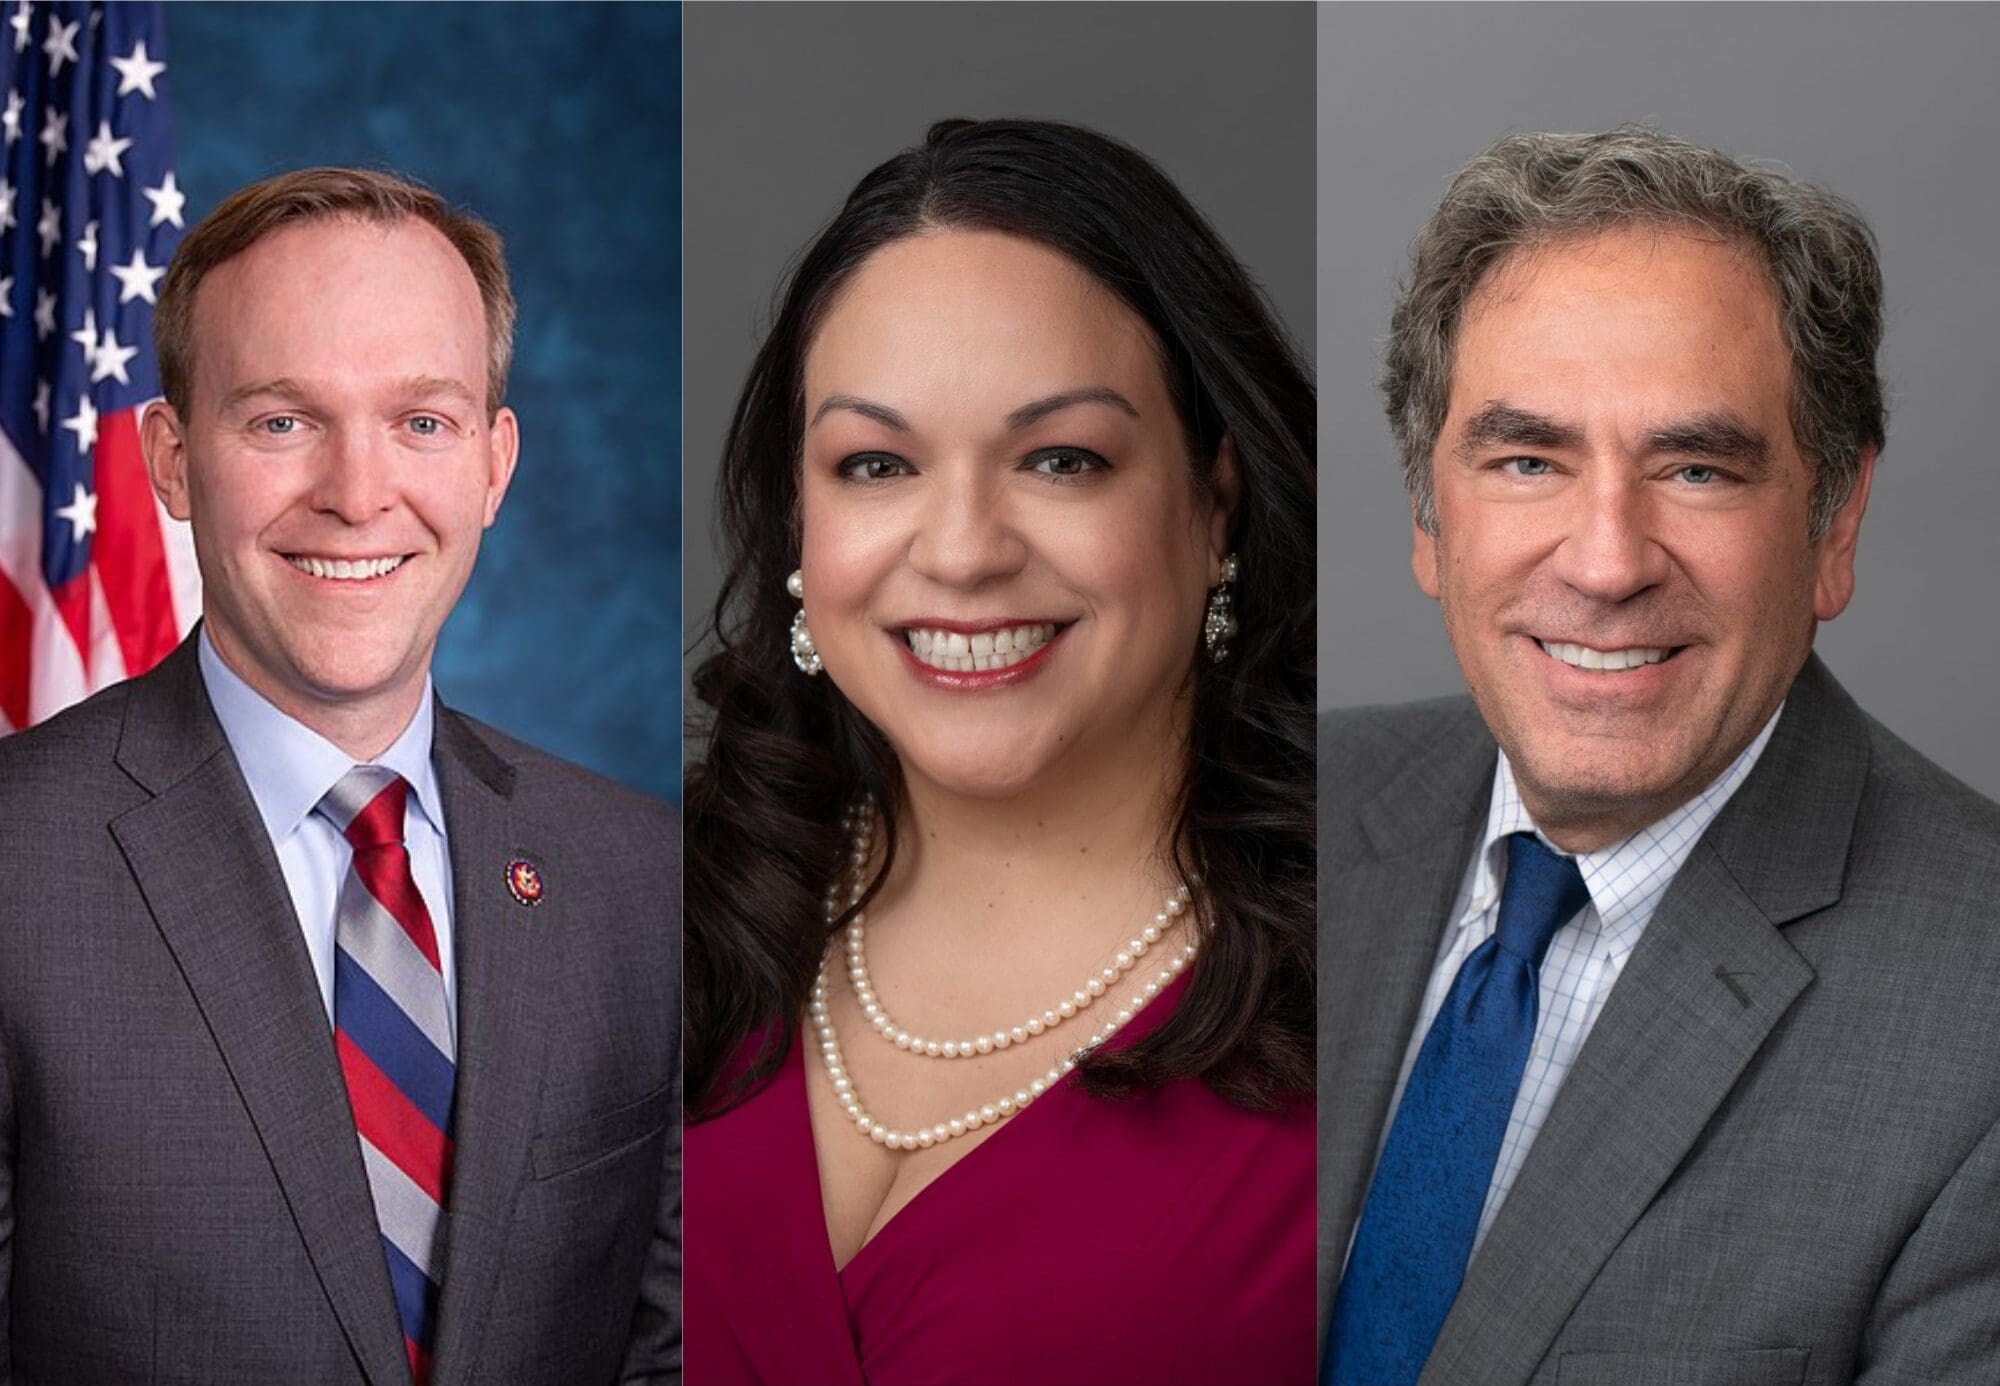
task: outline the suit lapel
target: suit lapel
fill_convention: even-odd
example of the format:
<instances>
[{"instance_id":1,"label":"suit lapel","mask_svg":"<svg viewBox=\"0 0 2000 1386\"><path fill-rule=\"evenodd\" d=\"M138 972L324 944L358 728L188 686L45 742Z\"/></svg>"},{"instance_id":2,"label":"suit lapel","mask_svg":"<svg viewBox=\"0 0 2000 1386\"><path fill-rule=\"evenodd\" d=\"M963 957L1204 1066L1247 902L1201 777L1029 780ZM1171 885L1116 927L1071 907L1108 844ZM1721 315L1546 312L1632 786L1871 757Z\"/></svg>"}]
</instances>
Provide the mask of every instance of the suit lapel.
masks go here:
<instances>
[{"instance_id":1,"label":"suit lapel","mask_svg":"<svg viewBox=\"0 0 2000 1386\"><path fill-rule=\"evenodd\" d=\"M208 704L191 638L156 671L132 686L118 752L120 766L155 797L110 824L156 923L211 1031L263 1145L313 1266L356 1358L377 1386L408 1380L387 1270L324 1005L287 888L250 793Z\"/></svg>"},{"instance_id":2,"label":"suit lapel","mask_svg":"<svg viewBox=\"0 0 2000 1386\"><path fill-rule=\"evenodd\" d=\"M452 860L459 1013L457 1091L453 1119L455 1163L447 1210L447 1241L433 1374L436 1386L473 1381L480 1333L507 1248L508 1224L532 1140L544 1051L553 951L547 941L559 936L565 883L549 844L528 834L512 801L515 771L484 744L460 717L439 708L436 753ZM507 866L519 858L540 870L546 888L540 904L527 908L507 888Z\"/></svg>"},{"instance_id":3,"label":"suit lapel","mask_svg":"<svg viewBox=\"0 0 2000 1386\"><path fill-rule=\"evenodd\" d=\"M1815 974L1782 934L1782 925L1836 901L1868 761L1865 720L1815 658L1794 685L1783 715L1756 768L1683 865L1608 1000L1465 1280L1422 1378L1426 1386L1468 1379L1504 1386L1528 1381L1600 1268L1682 1163L1753 1057Z\"/></svg>"},{"instance_id":4,"label":"suit lapel","mask_svg":"<svg viewBox=\"0 0 2000 1386\"><path fill-rule=\"evenodd\" d=\"M1321 1090L1339 1097L1320 1104L1319 1149L1320 1278L1318 1340L1324 1343L1334 1292L1373 1168L1409 1037L1417 1021L1439 940L1484 820L1496 755L1492 740L1481 735L1437 746L1360 811L1361 850L1323 851L1319 890L1320 992L1319 1066Z\"/></svg>"}]
</instances>

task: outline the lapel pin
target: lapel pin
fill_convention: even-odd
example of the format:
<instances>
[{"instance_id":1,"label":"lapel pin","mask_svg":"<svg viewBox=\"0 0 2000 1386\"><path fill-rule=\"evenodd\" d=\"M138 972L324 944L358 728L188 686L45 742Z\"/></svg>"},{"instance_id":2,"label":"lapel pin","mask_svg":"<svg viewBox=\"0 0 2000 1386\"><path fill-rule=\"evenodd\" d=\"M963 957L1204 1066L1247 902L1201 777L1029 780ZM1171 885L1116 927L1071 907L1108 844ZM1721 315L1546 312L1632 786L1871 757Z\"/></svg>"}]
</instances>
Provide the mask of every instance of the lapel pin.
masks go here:
<instances>
[{"instance_id":1,"label":"lapel pin","mask_svg":"<svg viewBox=\"0 0 2000 1386\"><path fill-rule=\"evenodd\" d=\"M507 886L517 903L525 907L540 905L545 889L544 877L534 864L523 858L515 858L508 863L505 874Z\"/></svg>"}]
</instances>

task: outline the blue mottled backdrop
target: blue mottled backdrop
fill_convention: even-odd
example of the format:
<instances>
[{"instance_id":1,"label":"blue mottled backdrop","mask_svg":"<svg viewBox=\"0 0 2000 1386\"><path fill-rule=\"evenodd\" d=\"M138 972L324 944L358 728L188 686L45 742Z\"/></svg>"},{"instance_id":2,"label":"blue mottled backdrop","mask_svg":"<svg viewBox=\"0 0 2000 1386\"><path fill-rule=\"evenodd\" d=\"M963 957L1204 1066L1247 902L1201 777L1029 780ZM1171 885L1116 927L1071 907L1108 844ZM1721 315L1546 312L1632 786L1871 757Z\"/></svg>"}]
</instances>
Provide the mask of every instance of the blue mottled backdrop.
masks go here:
<instances>
[{"instance_id":1,"label":"blue mottled backdrop","mask_svg":"<svg viewBox=\"0 0 2000 1386\"><path fill-rule=\"evenodd\" d=\"M189 224L241 184L277 171L324 162L385 165L415 176L494 223L507 240L520 313L509 399L521 418L522 457L513 488L439 648L435 678L448 701L518 736L651 793L680 798L680 6L672 4L264 5L190 3L167 6L169 81Z\"/></svg>"}]
</instances>

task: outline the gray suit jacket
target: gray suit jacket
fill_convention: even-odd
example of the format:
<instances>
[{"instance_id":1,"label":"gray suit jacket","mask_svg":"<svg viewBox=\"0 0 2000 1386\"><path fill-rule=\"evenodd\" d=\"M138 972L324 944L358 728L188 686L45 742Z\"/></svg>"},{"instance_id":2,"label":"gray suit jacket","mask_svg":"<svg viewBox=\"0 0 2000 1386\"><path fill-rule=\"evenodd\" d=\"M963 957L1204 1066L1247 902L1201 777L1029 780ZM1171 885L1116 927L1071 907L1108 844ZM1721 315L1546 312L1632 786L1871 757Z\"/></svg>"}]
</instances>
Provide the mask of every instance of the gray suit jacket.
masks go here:
<instances>
[{"instance_id":1,"label":"gray suit jacket","mask_svg":"<svg viewBox=\"0 0 2000 1386\"><path fill-rule=\"evenodd\" d=\"M21 1385L390 1386L409 1381L381 1243L325 1010L275 855L205 694L191 641L149 675L111 689L37 729L0 741L0 1379ZM460 1035L444 1277L432 1358L435 1386L678 1381L679 830L671 811L439 708L435 747L452 860ZM503 876L517 855L540 865L547 887L538 908L517 904Z\"/></svg>"},{"instance_id":2,"label":"gray suit jacket","mask_svg":"<svg viewBox=\"0 0 2000 1386\"><path fill-rule=\"evenodd\" d=\"M2000 1383L2000 809L1937 769L1858 710L1815 657L1801 674L1758 765L1688 857L1615 987L1464 1282L1421 1381L1426 1386L1791 1386L1796 1383ZM1470 702L1464 699L1326 717L1320 740L1320 1204L1322 1333L1446 915L1485 817L1497 750Z\"/></svg>"}]
</instances>

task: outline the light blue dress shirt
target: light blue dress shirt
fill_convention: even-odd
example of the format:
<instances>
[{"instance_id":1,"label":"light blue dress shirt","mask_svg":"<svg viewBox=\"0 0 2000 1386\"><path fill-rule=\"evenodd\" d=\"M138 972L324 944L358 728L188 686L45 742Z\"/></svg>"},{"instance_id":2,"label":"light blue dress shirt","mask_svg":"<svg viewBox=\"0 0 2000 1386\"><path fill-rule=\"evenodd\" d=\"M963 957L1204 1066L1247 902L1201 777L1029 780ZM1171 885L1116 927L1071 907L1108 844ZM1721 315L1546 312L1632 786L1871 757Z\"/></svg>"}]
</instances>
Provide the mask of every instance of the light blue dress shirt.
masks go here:
<instances>
[{"instance_id":1,"label":"light blue dress shirt","mask_svg":"<svg viewBox=\"0 0 2000 1386\"><path fill-rule=\"evenodd\" d=\"M223 663L204 629L199 639L199 663L208 696L245 779L277 857L311 960L331 1025L338 895L353 853L345 838L314 808L356 762L342 750L275 707ZM449 1019L456 1034L455 980L450 859L440 792L432 758L434 703L429 678L412 723L374 763L394 769L413 787L406 816L406 837L414 876L436 930Z\"/></svg>"}]
</instances>

